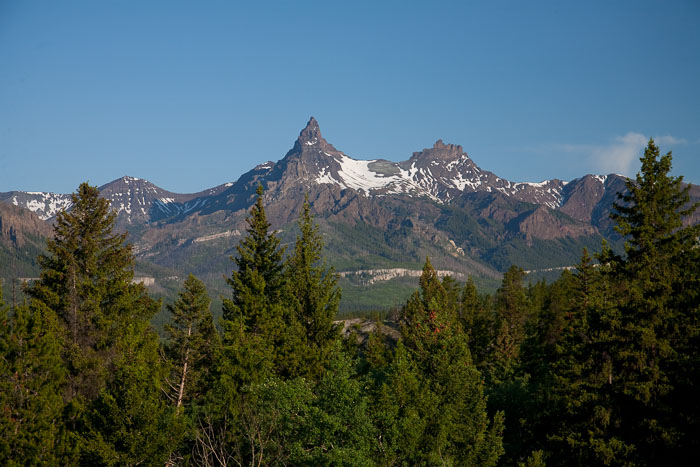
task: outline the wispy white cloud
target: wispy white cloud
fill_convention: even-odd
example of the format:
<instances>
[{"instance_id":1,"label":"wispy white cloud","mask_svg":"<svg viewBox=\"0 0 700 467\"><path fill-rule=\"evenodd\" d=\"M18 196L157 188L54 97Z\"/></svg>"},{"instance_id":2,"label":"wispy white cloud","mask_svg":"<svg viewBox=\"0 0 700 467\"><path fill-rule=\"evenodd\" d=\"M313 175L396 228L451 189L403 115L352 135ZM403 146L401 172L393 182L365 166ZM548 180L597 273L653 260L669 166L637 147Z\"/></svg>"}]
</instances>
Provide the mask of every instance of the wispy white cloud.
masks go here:
<instances>
[{"instance_id":1,"label":"wispy white cloud","mask_svg":"<svg viewBox=\"0 0 700 467\"><path fill-rule=\"evenodd\" d=\"M629 132L623 136L615 137L609 144L560 144L550 145L551 149L575 155L587 160L593 170L597 173L616 173L632 177L637 172L638 162L649 140L649 136L636 132ZM668 135L653 138L657 144L663 146L681 145L687 144L687 140Z\"/></svg>"},{"instance_id":2,"label":"wispy white cloud","mask_svg":"<svg viewBox=\"0 0 700 467\"><path fill-rule=\"evenodd\" d=\"M590 159L594 166L603 173L608 173L612 172L630 176L633 170L634 164L639 158L648 141L647 137L640 133L630 132L621 137L617 137L614 142L605 146L594 147L590 155Z\"/></svg>"},{"instance_id":3,"label":"wispy white cloud","mask_svg":"<svg viewBox=\"0 0 700 467\"><path fill-rule=\"evenodd\" d=\"M655 142L661 145L682 145L687 144L687 140L683 138L679 138L669 135L654 137Z\"/></svg>"}]
</instances>

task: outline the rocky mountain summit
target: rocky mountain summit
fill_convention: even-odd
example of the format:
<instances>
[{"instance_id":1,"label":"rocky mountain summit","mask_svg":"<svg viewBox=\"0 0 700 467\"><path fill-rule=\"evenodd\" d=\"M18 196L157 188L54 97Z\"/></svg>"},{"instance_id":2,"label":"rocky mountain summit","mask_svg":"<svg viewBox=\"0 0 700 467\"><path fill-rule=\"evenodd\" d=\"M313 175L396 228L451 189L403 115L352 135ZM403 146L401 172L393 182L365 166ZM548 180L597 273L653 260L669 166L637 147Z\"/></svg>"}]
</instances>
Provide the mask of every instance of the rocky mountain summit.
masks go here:
<instances>
[{"instance_id":1,"label":"rocky mountain summit","mask_svg":"<svg viewBox=\"0 0 700 467\"><path fill-rule=\"evenodd\" d=\"M257 184L265 187L264 203L273 228L278 229L285 243L292 243L297 235L295 222L306 195L310 200L313 212L326 240L326 257L347 282L344 292L354 300L353 283L364 298L363 287L408 280L412 274L386 275L377 271L419 270L427 254L440 269L451 272L455 278L470 274L485 281L496 281L512 263L529 270L556 270L576 263L584 246L596 251L604 237L618 247L622 245L608 217L618 192L625 190L625 178L618 175L588 175L569 181L513 182L480 168L460 145L438 141L401 162L356 159L335 148L322 135L318 122L312 117L282 159L258 165L235 181L192 194L173 193L142 179L124 176L98 188L117 213L118 229L128 230L142 270L159 278L155 284L193 272L203 278L214 291L226 292L222 276L230 274L230 257L246 228L245 217L255 198ZM31 211L49 224L59 210L71 208L70 194L13 191L0 194L0 201ZM700 200L700 187L692 186L692 197ZM700 223L700 212L687 222ZM366 275L383 279L368 281Z\"/></svg>"},{"instance_id":2,"label":"rocky mountain summit","mask_svg":"<svg viewBox=\"0 0 700 467\"><path fill-rule=\"evenodd\" d=\"M280 180L284 177L296 183L302 181L308 185L336 185L344 189L353 189L367 196L407 195L414 197L425 197L440 203L448 203L460 194L478 191L497 191L519 200L547 205L552 208L558 207L562 199L562 189L566 183L556 180L539 183L515 183L498 177L493 173L480 169L459 145L445 144L440 139L430 148L414 153L409 160L402 162L393 162L381 159L373 160L357 160L337 150L322 137L317 121L312 117L300 134L293 147L279 164L267 166L269 178Z\"/></svg>"}]
</instances>

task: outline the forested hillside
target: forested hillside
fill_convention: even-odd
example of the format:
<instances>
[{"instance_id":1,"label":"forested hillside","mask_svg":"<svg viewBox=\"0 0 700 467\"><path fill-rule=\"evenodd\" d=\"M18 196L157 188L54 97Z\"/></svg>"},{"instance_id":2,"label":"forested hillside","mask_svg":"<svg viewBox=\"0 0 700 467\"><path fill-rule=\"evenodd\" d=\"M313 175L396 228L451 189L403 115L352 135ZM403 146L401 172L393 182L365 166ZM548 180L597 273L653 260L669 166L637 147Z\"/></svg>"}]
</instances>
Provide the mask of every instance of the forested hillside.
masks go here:
<instances>
[{"instance_id":1,"label":"forested hillside","mask_svg":"<svg viewBox=\"0 0 700 467\"><path fill-rule=\"evenodd\" d=\"M240 242L233 253L220 320L215 320L205 284L192 274L184 282L175 301L167 304L170 320L160 337L150 322L161 306L142 284L133 283L134 251L115 227L115 215L97 188L83 183L72 197L72 210L58 213L46 253L39 256L40 278L26 288L27 301L9 306L0 294L0 458L2 465L472 465L485 466L694 465L700 453L700 268L699 227L682 223L696 210L680 177L670 177L671 155L662 155L650 139L638 175L615 203L611 219L626 242L624 255L615 254L604 242L595 254L583 249L576 267L551 283L524 284L524 270L511 265L494 295L479 293L471 276L463 283L449 276L441 277L427 258L416 290L388 323L377 320L368 336L352 330L344 337L337 316L341 294L336 273L324 260L324 240L306 198L297 220L296 240L285 246L269 222L259 184Z\"/></svg>"}]
</instances>

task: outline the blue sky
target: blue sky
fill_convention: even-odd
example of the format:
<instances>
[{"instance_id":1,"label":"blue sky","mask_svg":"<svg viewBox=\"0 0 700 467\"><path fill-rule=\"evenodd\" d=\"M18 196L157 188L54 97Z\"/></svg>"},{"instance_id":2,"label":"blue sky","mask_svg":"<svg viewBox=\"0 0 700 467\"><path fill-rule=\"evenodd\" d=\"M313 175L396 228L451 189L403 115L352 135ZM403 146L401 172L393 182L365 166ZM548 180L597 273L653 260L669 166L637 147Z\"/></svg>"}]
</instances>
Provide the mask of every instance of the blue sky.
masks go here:
<instances>
[{"instance_id":1,"label":"blue sky","mask_svg":"<svg viewBox=\"0 0 700 467\"><path fill-rule=\"evenodd\" d=\"M636 173L642 149L650 136L657 138L663 151L674 151L674 173L700 184L700 2L694 1L412 2L408 1L338 2L131 1L97 2L0 0L0 191L21 190L71 192L85 179L98 186L126 174L145 178L170 191L193 192L234 180L260 162L282 158L311 114L317 118L326 139L353 158L403 160L439 139L460 145L483 168L514 181L538 181L551 178L570 179L589 173Z\"/></svg>"}]
</instances>

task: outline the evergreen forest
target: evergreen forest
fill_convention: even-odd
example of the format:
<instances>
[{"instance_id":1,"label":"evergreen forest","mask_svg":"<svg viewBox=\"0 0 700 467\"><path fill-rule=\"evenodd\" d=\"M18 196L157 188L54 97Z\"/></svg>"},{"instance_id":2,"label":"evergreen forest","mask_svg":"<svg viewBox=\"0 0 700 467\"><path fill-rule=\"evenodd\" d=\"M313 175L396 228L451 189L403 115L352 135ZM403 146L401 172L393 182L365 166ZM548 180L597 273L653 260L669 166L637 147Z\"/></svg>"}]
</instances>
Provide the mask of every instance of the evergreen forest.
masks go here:
<instances>
[{"instance_id":1,"label":"evergreen forest","mask_svg":"<svg viewBox=\"0 0 700 467\"><path fill-rule=\"evenodd\" d=\"M12 308L0 299L0 465L396 466L401 465L480 466L570 466L697 465L700 449L700 228L683 222L695 210L681 177L670 176L671 154L662 155L651 139L641 159L641 170L619 197L612 217L626 243L622 256L602 244L598 252L581 251L578 265L551 283L526 283L524 271L516 265L509 268L495 294L479 293L471 278L464 284L437 274L428 257L417 289L389 323L377 319L369 336L343 330L336 317L341 293L334 271L325 264L322 238L305 202L296 242L285 249L265 216L261 185L247 219L247 231L233 258L220 320L214 320L207 291L200 279L190 274L172 304L153 299L142 284L133 283L134 255L125 235L114 232L114 215L96 188L84 182L73 196L73 209L58 214L46 253L40 256L41 278L26 287L27 301ZM172 319L159 336L150 320L165 305Z\"/></svg>"}]
</instances>

